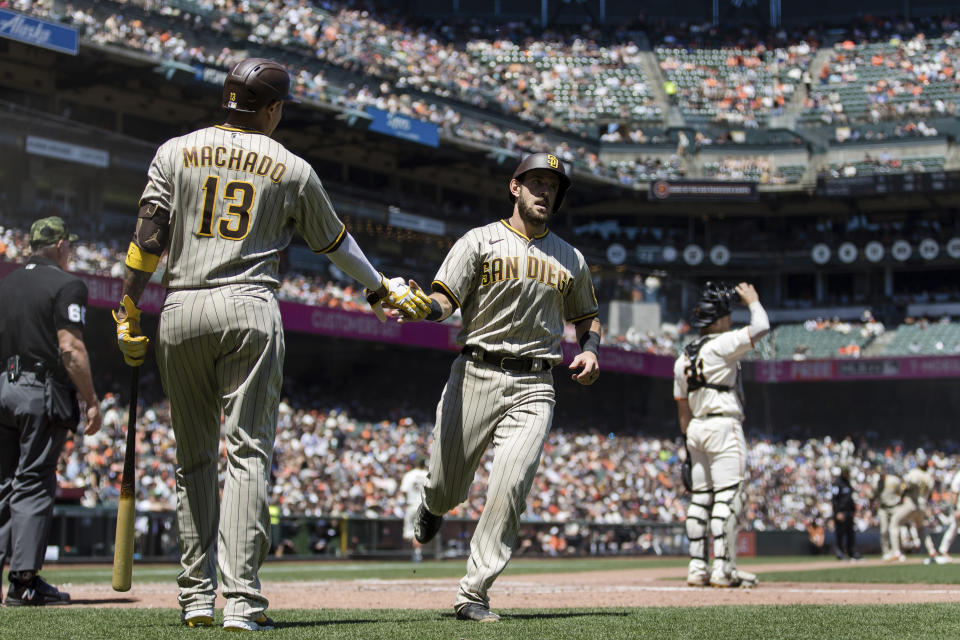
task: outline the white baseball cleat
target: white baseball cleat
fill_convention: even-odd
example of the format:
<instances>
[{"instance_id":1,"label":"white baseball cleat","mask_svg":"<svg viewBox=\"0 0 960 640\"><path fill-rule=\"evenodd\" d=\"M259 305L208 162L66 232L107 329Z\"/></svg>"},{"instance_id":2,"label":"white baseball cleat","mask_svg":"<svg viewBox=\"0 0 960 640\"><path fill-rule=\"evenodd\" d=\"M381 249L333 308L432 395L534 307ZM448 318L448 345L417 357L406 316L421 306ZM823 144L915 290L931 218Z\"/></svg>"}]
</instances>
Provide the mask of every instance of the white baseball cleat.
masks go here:
<instances>
[{"instance_id":1,"label":"white baseball cleat","mask_svg":"<svg viewBox=\"0 0 960 640\"><path fill-rule=\"evenodd\" d=\"M734 568L727 570L719 569L721 570L714 570L710 577L710 586L718 588L752 588L758 584L758 579L756 575L752 573Z\"/></svg>"},{"instance_id":2,"label":"white baseball cleat","mask_svg":"<svg viewBox=\"0 0 960 640\"><path fill-rule=\"evenodd\" d=\"M692 569L688 571L687 582L688 585L694 587L705 587L710 586L710 580L707 571L703 569L699 570Z\"/></svg>"},{"instance_id":3,"label":"white baseball cleat","mask_svg":"<svg viewBox=\"0 0 960 640\"><path fill-rule=\"evenodd\" d=\"M940 554L933 559L938 564L949 564L953 562L949 554Z\"/></svg>"},{"instance_id":4,"label":"white baseball cleat","mask_svg":"<svg viewBox=\"0 0 960 640\"><path fill-rule=\"evenodd\" d=\"M183 613L182 618L183 624L189 627L208 627L213 625L214 617L214 612L212 608L206 609L194 610Z\"/></svg>"},{"instance_id":5,"label":"white baseball cleat","mask_svg":"<svg viewBox=\"0 0 960 640\"><path fill-rule=\"evenodd\" d=\"M226 620L223 625L223 629L231 631L261 631L272 630L276 627L274 621L262 613L256 620Z\"/></svg>"}]
</instances>

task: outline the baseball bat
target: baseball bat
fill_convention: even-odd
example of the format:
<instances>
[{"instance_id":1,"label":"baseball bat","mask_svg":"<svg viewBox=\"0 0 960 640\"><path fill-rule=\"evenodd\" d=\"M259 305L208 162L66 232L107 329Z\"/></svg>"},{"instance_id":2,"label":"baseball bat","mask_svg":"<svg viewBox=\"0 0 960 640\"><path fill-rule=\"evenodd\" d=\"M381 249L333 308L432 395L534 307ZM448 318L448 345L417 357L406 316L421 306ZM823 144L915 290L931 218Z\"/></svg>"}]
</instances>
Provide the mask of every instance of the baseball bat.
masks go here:
<instances>
[{"instance_id":1,"label":"baseball bat","mask_svg":"<svg viewBox=\"0 0 960 640\"><path fill-rule=\"evenodd\" d=\"M132 372L124 464L121 479L121 486L118 506L113 569L112 586L115 591L124 592L131 589L133 564L135 505L135 462L136 420L139 380L139 367L133 367Z\"/></svg>"}]
</instances>

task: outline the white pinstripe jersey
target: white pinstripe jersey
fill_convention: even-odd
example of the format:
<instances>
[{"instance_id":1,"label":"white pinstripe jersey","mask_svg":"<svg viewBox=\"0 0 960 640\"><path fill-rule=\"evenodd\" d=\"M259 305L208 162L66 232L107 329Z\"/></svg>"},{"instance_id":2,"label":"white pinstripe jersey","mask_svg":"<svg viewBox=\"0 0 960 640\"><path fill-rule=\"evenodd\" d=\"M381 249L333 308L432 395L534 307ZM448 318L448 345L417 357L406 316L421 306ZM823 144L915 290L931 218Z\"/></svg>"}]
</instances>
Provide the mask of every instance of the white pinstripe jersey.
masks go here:
<instances>
[{"instance_id":1,"label":"white pinstripe jersey","mask_svg":"<svg viewBox=\"0 0 960 640\"><path fill-rule=\"evenodd\" d=\"M505 219L472 229L456 242L444 260L433 283L433 289L446 292L462 310L463 327L457 338L457 344L475 346L494 352L507 353L513 356L543 358L556 365L562 360L561 343L565 322L576 322L597 316L598 309L588 265L580 252L548 230L539 236L529 238L509 225Z\"/></svg>"},{"instance_id":2,"label":"white pinstripe jersey","mask_svg":"<svg viewBox=\"0 0 960 640\"><path fill-rule=\"evenodd\" d=\"M291 153L282 145L261 133L220 125L201 129L166 142L159 148L148 171L148 182L139 204L156 203L171 213L168 265L163 281L168 288L191 288L250 283L279 287L279 252L288 246L295 229L315 252L326 253L338 247L346 233L317 175L306 161Z\"/></svg>"},{"instance_id":3,"label":"white pinstripe jersey","mask_svg":"<svg viewBox=\"0 0 960 640\"><path fill-rule=\"evenodd\" d=\"M928 498L934 485L934 480L931 474L924 470L919 468L912 468L904 477L904 482L906 486L903 497L912 499L916 505Z\"/></svg>"}]
</instances>

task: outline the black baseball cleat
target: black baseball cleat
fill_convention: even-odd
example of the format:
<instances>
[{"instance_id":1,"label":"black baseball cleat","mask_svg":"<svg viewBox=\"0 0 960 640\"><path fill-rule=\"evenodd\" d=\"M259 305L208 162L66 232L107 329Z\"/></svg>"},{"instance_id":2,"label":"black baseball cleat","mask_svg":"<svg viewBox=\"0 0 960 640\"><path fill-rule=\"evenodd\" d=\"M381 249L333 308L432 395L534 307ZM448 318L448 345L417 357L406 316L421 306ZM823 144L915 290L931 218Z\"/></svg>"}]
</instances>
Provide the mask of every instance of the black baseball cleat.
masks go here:
<instances>
[{"instance_id":1,"label":"black baseball cleat","mask_svg":"<svg viewBox=\"0 0 960 640\"><path fill-rule=\"evenodd\" d=\"M501 620L500 616L492 612L488 608L476 603L469 603L455 610L457 619L484 623L497 622Z\"/></svg>"},{"instance_id":2,"label":"black baseball cleat","mask_svg":"<svg viewBox=\"0 0 960 640\"><path fill-rule=\"evenodd\" d=\"M32 572L20 572L18 577L11 576L11 584L7 592L7 596L4 603L7 606L42 606L66 604L70 602L70 595L57 589L48 583L42 578Z\"/></svg>"},{"instance_id":3,"label":"black baseball cleat","mask_svg":"<svg viewBox=\"0 0 960 640\"><path fill-rule=\"evenodd\" d=\"M443 516L439 516L432 513L421 503L418 509L414 530L415 538L419 543L424 544L433 539L439 531L443 520Z\"/></svg>"}]
</instances>

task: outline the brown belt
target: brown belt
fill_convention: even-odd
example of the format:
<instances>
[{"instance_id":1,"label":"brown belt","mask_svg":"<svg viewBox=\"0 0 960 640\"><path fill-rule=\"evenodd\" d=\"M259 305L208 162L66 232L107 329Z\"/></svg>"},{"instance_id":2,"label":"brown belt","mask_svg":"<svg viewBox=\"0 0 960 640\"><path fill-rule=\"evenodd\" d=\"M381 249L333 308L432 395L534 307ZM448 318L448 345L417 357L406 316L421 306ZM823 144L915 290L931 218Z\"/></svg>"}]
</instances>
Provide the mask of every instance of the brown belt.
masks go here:
<instances>
[{"instance_id":1,"label":"brown belt","mask_svg":"<svg viewBox=\"0 0 960 640\"><path fill-rule=\"evenodd\" d=\"M550 370L552 366L549 362L543 359L527 357L518 357L508 354L487 351L479 347L471 346L466 346L460 352L473 360L497 366L505 370L518 373L543 372Z\"/></svg>"}]
</instances>

